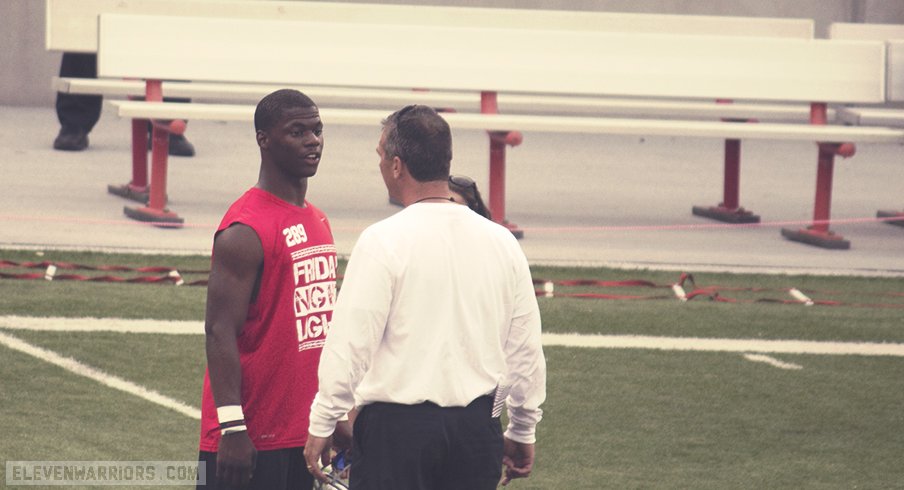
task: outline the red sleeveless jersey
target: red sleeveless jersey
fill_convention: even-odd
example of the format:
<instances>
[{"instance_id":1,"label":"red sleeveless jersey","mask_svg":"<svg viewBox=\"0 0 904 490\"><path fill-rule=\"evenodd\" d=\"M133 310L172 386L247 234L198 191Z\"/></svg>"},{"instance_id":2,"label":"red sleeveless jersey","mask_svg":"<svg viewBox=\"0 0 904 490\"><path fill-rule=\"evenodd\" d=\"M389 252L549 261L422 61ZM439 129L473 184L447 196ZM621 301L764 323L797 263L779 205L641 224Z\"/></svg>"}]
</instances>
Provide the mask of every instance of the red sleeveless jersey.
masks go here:
<instances>
[{"instance_id":1,"label":"red sleeveless jersey","mask_svg":"<svg viewBox=\"0 0 904 490\"><path fill-rule=\"evenodd\" d=\"M305 446L310 408L317 389L317 372L321 350L329 327L336 295L337 258L332 234L325 214L310 204L303 208L290 204L263 190L252 188L237 200L226 213L218 228L218 232L236 223L247 225L257 233L263 247L264 257L260 287L256 300L250 307L243 331L237 339L242 369L242 405L250 438L259 451ZM200 450L214 452L218 449L220 433L215 404L210 386L209 375L205 373L203 392Z\"/></svg>"}]
</instances>

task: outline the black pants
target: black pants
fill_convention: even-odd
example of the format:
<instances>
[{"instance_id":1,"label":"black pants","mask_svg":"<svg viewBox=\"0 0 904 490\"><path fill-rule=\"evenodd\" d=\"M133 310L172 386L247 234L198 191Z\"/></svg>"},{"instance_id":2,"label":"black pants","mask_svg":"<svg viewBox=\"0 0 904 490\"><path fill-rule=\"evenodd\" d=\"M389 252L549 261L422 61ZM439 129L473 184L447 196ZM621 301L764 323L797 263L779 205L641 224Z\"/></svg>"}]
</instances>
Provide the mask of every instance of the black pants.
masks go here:
<instances>
[{"instance_id":1,"label":"black pants","mask_svg":"<svg viewBox=\"0 0 904 490\"><path fill-rule=\"evenodd\" d=\"M73 94L57 92L56 109L58 119L63 129L69 131L78 131L88 133L98 121L101 113L102 103L102 96L97 95ZM62 59L60 70L60 77L79 78L96 78L96 55L91 53L64 53Z\"/></svg>"},{"instance_id":2,"label":"black pants","mask_svg":"<svg viewBox=\"0 0 904 490\"><path fill-rule=\"evenodd\" d=\"M484 396L475 400L466 407L443 408L428 402L413 406L388 403L375 403L363 407L354 424L354 447L351 464L350 487L354 490L495 490L501 476L503 446L502 431L499 419L491 417L492 397Z\"/></svg>"},{"instance_id":3,"label":"black pants","mask_svg":"<svg viewBox=\"0 0 904 490\"><path fill-rule=\"evenodd\" d=\"M77 131L87 133L91 131L100 118L102 106L102 95L74 94L57 92L56 107L57 116L62 128L68 132ZM75 78L97 78L97 58L95 53L63 53L60 71L60 77ZM179 98L165 98L166 101L179 102L189 102L191 99Z\"/></svg>"},{"instance_id":4,"label":"black pants","mask_svg":"<svg viewBox=\"0 0 904 490\"><path fill-rule=\"evenodd\" d=\"M252 479L247 489L251 490L312 490L314 481L313 477L307 470L302 447L258 452ZM216 466L217 453L203 451L199 452L199 463L206 465L206 486L198 485L197 489L218 490L223 490L227 487L217 485Z\"/></svg>"}]
</instances>

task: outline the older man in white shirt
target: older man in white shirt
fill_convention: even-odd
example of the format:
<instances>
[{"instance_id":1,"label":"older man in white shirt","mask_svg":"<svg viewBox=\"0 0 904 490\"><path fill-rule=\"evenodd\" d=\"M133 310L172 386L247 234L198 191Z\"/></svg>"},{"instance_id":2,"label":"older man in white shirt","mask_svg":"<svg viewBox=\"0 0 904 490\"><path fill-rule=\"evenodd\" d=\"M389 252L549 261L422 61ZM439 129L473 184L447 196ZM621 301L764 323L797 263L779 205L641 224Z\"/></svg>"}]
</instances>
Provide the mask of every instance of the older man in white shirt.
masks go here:
<instances>
[{"instance_id":1,"label":"older man in white shirt","mask_svg":"<svg viewBox=\"0 0 904 490\"><path fill-rule=\"evenodd\" d=\"M325 481L317 461L339 419L357 406L355 429L351 489L493 489L502 481L529 476L534 460L535 428L543 413L539 407L545 398L546 369L540 340L541 322L529 267L521 248L509 230L452 201L448 187L452 142L448 123L426 106L408 106L386 119L378 148L381 172L391 198L406 206L402 211L365 229L352 252L319 366L319 391L312 406L305 456L310 472ZM507 405L509 422L504 435L498 418L503 404Z\"/></svg>"}]
</instances>

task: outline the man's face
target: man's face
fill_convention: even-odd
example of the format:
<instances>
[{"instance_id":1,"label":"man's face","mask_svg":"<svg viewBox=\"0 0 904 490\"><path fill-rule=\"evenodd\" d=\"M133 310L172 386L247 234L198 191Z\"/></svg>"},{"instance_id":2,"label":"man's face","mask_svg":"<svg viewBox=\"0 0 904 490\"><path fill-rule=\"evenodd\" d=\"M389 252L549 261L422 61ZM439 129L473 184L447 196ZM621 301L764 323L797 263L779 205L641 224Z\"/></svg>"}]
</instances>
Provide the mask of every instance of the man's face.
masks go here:
<instances>
[{"instance_id":1,"label":"man's face","mask_svg":"<svg viewBox=\"0 0 904 490\"><path fill-rule=\"evenodd\" d=\"M321 159L324 141L322 132L323 126L317 107L297 107L285 110L281 119L269 131L265 132L264 144L273 163L287 175L298 178L305 178L315 175Z\"/></svg>"}]
</instances>

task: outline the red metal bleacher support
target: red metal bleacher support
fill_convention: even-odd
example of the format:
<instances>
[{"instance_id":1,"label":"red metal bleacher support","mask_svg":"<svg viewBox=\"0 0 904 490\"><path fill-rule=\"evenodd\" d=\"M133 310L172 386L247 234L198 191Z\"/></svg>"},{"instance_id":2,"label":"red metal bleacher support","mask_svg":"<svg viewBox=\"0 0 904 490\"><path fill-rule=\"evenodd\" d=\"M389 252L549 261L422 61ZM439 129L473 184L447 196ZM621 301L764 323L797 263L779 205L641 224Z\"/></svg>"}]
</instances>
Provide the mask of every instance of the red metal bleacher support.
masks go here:
<instances>
[{"instance_id":1,"label":"red metal bleacher support","mask_svg":"<svg viewBox=\"0 0 904 490\"><path fill-rule=\"evenodd\" d=\"M149 196L148 173L148 137L147 120L134 118L131 122L132 166L132 177L129 183L121 185L109 184L108 189L109 193L135 201L143 203L147 203Z\"/></svg>"},{"instance_id":2,"label":"red metal bleacher support","mask_svg":"<svg viewBox=\"0 0 904 490\"><path fill-rule=\"evenodd\" d=\"M882 210L878 210L876 216L876 217L882 219L884 223L892 225L904 227L904 211Z\"/></svg>"},{"instance_id":3,"label":"red metal bleacher support","mask_svg":"<svg viewBox=\"0 0 904 490\"><path fill-rule=\"evenodd\" d=\"M524 236L523 231L505 218L505 184L506 146L519 146L523 140L523 135L518 131L488 131L490 142L489 183L488 203L493 220L509 229L518 240ZM498 114L497 92L481 92L481 114Z\"/></svg>"},{"instance_id":4,"label":"red metal bleacher support","mask_svg":"<svg viewBox=\"0 0 904 490\"><path fill-rule=\"evenodd\" d=\"M149 196L146 206L138 207L124 206L124 213L129 217L136 220L150 222L169 227L181 227L185 220L166 208L167 196L166 186L168 158L169 134L182 134L185 129L185 121L176 120L174 121L151 121L152 131L151 168ZM147 80L146 85L146 101L162 102L162 82L158 80ZM138 152L135 147L137 131L133 120L133 160ZM146 142L146 128L147 121L142 121L145 126L144 132L140 139ZM142 154L146 163L146 143ZM138 165L133 161L133 171Z\"/></svg>"},{"instance_id":5,"label":"red metal bleacher support","mask_svg":"<svg viewBox=\"0 0 904 490\"><path fill-rule=\"evenodd\" d=\"M760 217L745 209L740 206L740 165L741 141L737 139L726 139L724 145L724 166L723 189L723 199L721 203L715 206L692 206L692 214L729 223L760 223ZM742 123L750 123L757 121L746 119L723 119L723 121ZM716 103L723 104L732 103L732 100L718 99Z\"/></svg>"},{"instance_id":6,"label":"red metal bleacher support","mask_svg":"<svg viewBox=\"0 0 904 490\"><path fill-rule=\"evenodd\" d=\"M822 142L817 143L819 151L818 156L817 177L813 219L813 224L805 228L795 230L787 228L781 230L781 235L791 240L830 249L850 249L850 242L829 229L831 201L835 154L846 158L855 155L856 147L851 143L830 143ZM827 123L827 107L825 103L812 103L811 108L810 124L823 125Z\"/></svg>"}]
</instances>

